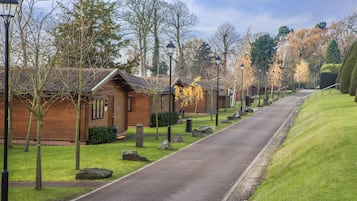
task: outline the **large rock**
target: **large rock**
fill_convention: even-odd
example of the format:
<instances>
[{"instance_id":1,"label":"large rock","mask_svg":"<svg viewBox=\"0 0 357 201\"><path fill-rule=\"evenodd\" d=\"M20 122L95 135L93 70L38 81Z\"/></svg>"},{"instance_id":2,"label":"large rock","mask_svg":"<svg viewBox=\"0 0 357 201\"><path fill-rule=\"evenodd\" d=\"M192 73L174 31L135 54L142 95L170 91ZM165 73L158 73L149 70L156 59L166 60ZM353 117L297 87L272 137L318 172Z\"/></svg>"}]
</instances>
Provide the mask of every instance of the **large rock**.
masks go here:
<instances>
[{"instance_id":1,"label":"large rock","mask_svg":"<svg viewBox=\"0 0 357 201\"><path fill-rule=\"evenodd\" d=\"M204 136L202 131L201 131L198 129L193 129L192 132L192 137L203 137Z\"/></svg>"},{"instance_id":2,"label":"large rock","mask_svg":"<svg viewBox=\"0 0 357 201\"><path fill-rule=\"evenodd\" d=\"M91 180L107 178L111 177L113 173L113 171L107 169L99 168L85 168L81 170L76 174L76 179L79 180Z\"/></svg>"},{"instance_id":3,"label":"large rock","mask_svg":"<svg viewBox=\"0 0 357 201\"><path fill-rule=\"evenodd\" d=\"M180 135L174 135L176 136L172 136L171 141L173 143L183 143L184 141L183 137Z\"/></svg>"},{"instance_id":4,"label":"large rock","mask_svg":"<svg viewBox=\"0 0 357 201\"><path fill-rule=\"evenodd\" d=\"M129 150L125 150L123 151L122 152L122 160L140 161L143 161L148 162L149 160L145 157L140 156L137 151Z\"/></svg>"},{"instance_id":5,"label":"large rock","mask_svg":"<svg viewBox=\"0 0 357 201\"><path fill-rule=\"evenodd\" d=\"M170 143L166 138L160 145L159 149L162 150L171 150L172 148Z\"/></svg>"},{"instance_id":6,"label":"large rock","mask_svg":"<svg viewBox=\"0 0 357 201\"><path fill-rule=\"evenodd\" d=\"M201 126L201 128L200 126L198 130L202 132L203 133L209 134L213 133L213 128L209 126Z\"/></svg>"},{"instance_id":7,"label":"large rock","mask_svg":"<svg viewBox=\"0 0 357 201\"><path fill-rule=\"evenodd\" d=\"M233 120L240 119L241 118L240 113L238 110L237 112L236 112L231 116L227 117L228 120Z\"/></svg>"}]
</instances>

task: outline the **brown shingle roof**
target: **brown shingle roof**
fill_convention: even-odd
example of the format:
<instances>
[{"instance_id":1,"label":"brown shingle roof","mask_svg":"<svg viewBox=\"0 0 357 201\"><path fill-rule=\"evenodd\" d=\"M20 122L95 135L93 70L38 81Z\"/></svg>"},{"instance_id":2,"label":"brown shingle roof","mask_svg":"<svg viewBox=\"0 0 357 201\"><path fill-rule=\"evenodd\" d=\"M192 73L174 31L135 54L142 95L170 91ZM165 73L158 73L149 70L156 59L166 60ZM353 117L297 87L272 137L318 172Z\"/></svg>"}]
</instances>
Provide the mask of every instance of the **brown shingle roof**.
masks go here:
<instances>
[{"instance_id":1,"label":"brown shingle roof","mask_svg":"<svg viewBox=\"0 0 357 201\"><path fill-rule=\"evenodd\" d=\"M78 69L72 68L55 68L51 70L51 74L48 76L48 80L43 88L43 91L48 93L65 90L72 93L77 93L78 89ZM116 76L120 76L119 70L115 69L84 68L82 72L83 76L83 93L90 93L94 91L103 84L112 79ZM34 68L10 68L10 76L14 83L14 90L22 93L29 92L34 89L34 76L36 72ZM0 69L0 90L4 91L4 69ZM47 72L41 72L42 76Z\"/></svg>"}]
</instances>

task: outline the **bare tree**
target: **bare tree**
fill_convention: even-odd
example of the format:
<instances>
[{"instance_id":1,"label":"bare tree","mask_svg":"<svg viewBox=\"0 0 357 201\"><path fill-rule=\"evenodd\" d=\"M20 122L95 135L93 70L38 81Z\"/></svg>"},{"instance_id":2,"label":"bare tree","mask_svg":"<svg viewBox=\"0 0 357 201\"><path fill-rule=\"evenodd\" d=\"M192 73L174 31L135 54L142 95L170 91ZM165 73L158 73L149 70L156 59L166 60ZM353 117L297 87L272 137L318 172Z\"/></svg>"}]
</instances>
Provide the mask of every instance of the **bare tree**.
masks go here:
<instances>
[{"instance_id":1,"label":"bare tree","mask_svg":"<svg viewBox=\"0 0 357 201\"><path fill-rule=\"evenodd\" d=\"M164 28L164 23L166 15L167 7L167 3L163 1L159 0L153 0L155 5L154 7L153 14L153 23L152 32L154 40L153 48L152 61L151 73L156 73L157 77L160 73L160 41L159 34L163 32Z\"/></svg>"},{"instance_id":2,"label":"bare tree","mask_svg":"<svg viewBox=\"0 0 357 201\"><path fill-rule=\"evenodd\" d=\"M158 113L159 95L164 91L168 84L167 80L163 80L158 78L158 77L155 78L151 77L147 77L145 80L146 84L146 88L138 88L137 91L140 92L141 92L151 97L153 110L155 114L155 119L156 135L155 137L158 141L159 137L158 134L159 124Z\"/></svg>"},{"instance_id":3,"label":"bare tree","mask_svg":"<svg viewBox=\"0 0 357 201\"><path fill-rule=\"evenodd\" d=\"M175 41L178 54L176 69L180 76L185 73L182 69L186 68L185 67L184 60L184 50L183 52L184 46L185 41L189 35L192 27L197 23L197 17L192 13L191 13L188 7L184 2L179 0L175 0L173 3L169 4L166 21L168 28L167 34L170 39L171 40Z\"/></svg>"},{"instance_id":4,"label":"bare tree","mask_svg":"<svg viewBox=\"0 0 357 201\"><path fill-rule=\"evenodd\" d=\"M155 11L157 11L157 4L160 2L156 0L126 0L122 3L123 9L122 13L120 17L127 25L131 33L134 34L137 41L137 47L139 51L140 58L139 63L141 75L146 78L147 63L146 60L147 59L148 43L148 38L153 28L154 24L154 19L158 19L157 18Z\"/></svg>"},{"instance_id":5,"label":"bare tree","mask_svg":"<svg viewBox=\"0 0 357 201\"><path fill-rule=\"evenodd\" d=\"M18 88L14 90L18 98L24 100L22 101L25 105L35 116L37 120L36 143L37 150L36 167L36 189L40 190L42 187L41 148L41 142L43 119L51 105L63 97L63 91L59 90L54 90L57 85L49 86L48 84L49 79L55 79L60 76L50 77L53 66L54 68L57 51L52 45L51 37L44 31L50 28L51 24L51 15L55 9L51 9L48 13L41 15L33 15L30 21L27 38L28 39L27 46L32 48L28 48L28 65L33 67L30 69L23 68L28 72L22 74L21 82L13 84ZM23 80L28 80L32 82L25 84Z\"/></svg>"},{"instance_id":6,"label":"bare tree","mask_svg":"<svg viewBox=\"0 0 357 201\"><path fill-rule=\"evenodd\" d=\"M230 54L234 54L235 47L236 47L239 41L239 35L235 30L234 26L229 23L224 23L219 27L214 35L210 40L211 45L216 52L223 55L222 61L223 69L223 71L224 75L227 71L227 65L228 57Z\"/></svg>"}]
</instances>

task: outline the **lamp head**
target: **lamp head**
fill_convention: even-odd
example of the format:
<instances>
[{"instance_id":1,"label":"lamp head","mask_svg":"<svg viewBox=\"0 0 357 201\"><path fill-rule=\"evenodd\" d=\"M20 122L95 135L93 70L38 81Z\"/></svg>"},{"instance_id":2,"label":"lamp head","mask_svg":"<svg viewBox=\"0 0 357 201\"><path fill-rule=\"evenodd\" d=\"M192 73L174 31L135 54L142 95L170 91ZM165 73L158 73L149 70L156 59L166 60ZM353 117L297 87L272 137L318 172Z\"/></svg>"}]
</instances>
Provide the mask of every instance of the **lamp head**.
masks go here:
<instances>
[{"instance_id":1,"label":"lamp head","mask_svg":"<svg viewBox=\"0 0 357 201\"><path fill-rule=\"evenodd\" d=\"M174 54L175 47L173 43L172 42L171 40L170 42L166 47L168 55L171 56Z\"/></svg>"},{"instance_id":2,"label":"lamp head","mask_svg":"<svg viewBox=\"0 0 357 201\"><path fill-rule=\"evenodd\" d=\"M0 0L0 16L5 17L14 17L18 4L19 4L17 0Z\"/></svg>"},{"instance_id":3,"label":"lamp head","mask_svg":"<svg viewBox=\"0 0 357 201\"><path fill-rule=\"evenodd\" d=\"M215 59L217 65L219 65L221 62L221 58L218 56L216 56Z\"/></svg>"}]
</instances>

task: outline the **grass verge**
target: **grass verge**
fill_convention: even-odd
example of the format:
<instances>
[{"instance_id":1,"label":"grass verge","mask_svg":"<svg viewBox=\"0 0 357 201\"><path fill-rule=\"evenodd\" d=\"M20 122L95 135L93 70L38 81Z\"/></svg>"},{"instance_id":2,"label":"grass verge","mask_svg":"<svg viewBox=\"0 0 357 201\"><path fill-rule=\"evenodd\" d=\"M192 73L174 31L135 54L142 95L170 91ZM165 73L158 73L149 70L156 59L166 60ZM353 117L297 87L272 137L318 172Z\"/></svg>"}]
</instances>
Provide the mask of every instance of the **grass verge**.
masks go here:
<instances>
[{"instance_id":1,"label":"grass verge","mask_svg":"<svg viewBox=\"0 0 357 201\"><path fill-rule=\"evenodd\" d=\"M185 124L172 125L172 135L181 134L184 139L184 143L178 143L172 144L173 150L167 151L159 150L158 148L161 142L166 139L167 127L161 127L159 130L159 140L155 139L156 128L144 128L144 148L136 148L134 135L135 133L135 128L131 128L127 131L128 139L109 144L81 146L81 168L94 167L110 169L114 172L112 177L106 180L108 182L121 177L142 167L148 164L147 162L123 161L120 154L124 150L137 150L140 155L146 157L151 161L155 161L164 157L200 139L192 137L191 134L185 132ZM75 146L42 146L42 174L43 182L75 182L75 174L78 172L75 169ZM44 186L42 190L35 190L34 187L9 187L9 200L14 201L52 201L67 200L77 195L85 193L91 190L90 188L48 187ZM35 182L36 153L35 146L31 146L29 152L23 152L24 146L17 145L9 150L8 164L9 176L10 182L22 181L23 182ZM192 118L192 128L196 128L200 126L215 126L215 116L206 115L188 116L187 114L186 118ZM226 110L221 110L219 114L219 122L227 117L232 115L237 108L229 108ZM225 124L220 123L216 131L228 126L235 122ZM3 160L3 147L1 144L0 149L0 159Z\"/></svg>"},{"instance_id":2,"label":"grass verge","mask_svg":"<svg viewBox=\"0 0 357 201\"><path fill-rule=\"evenodd\" d=\"M251 198L249 200L279 201L292 200L298 201L315 200L331 201L344 200L352 201L357 199L357 190L355 186L357 183L357 137L356 133L357 127L356 121L357 117L357 108L352 96L333 93L335 94L325 95L318 94L311 97L303 105L290 131L286 140L282 146L273 157L265 179Z\"/></svg>"}]
</instances>

